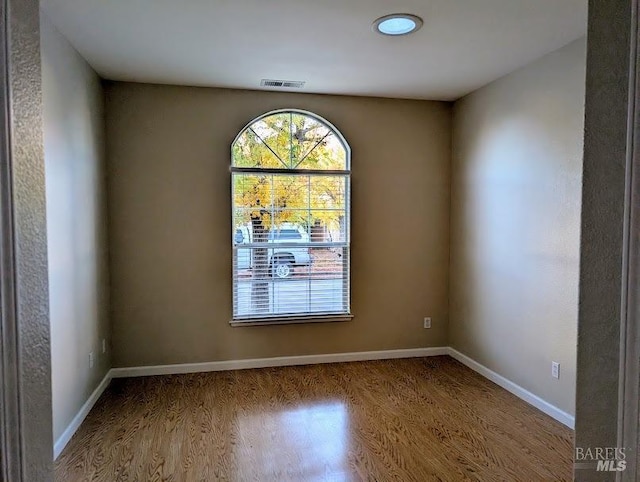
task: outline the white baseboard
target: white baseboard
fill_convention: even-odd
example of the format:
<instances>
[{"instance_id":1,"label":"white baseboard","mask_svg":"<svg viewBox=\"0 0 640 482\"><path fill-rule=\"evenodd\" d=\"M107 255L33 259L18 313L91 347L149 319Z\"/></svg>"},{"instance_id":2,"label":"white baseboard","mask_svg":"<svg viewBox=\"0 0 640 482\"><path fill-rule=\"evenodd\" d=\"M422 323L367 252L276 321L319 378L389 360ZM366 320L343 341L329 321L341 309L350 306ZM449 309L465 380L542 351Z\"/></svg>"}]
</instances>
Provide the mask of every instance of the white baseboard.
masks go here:
<instances>
[{"instance_id":1,"label":"white baseboard","mask_svg":"<svg viewBox=\"0 0 640 482\"><path fill-rule=\"evenodd\" d=\"M476 372L535 407L556 420L572 429L574 428L575 422L574 416L560 409L520 386L481 364L452 348L448 348L448 354L452 357Z\"/></svg>"},{"instance_id":2,"label":"white baseboard","mask_svg":"<svg viewBox=\"0 0 640 482\"><path fill-rule=\"evenodd\" d=\"M425 348L359 352L265 358L198 363L116 368L110 370L60 437L54 443L54 461L58 457L109 384L112 378L148 376L192 373L273 367L376 360L439 356L448 355L565 425L574 429L574 417L472 359L450 347L432 347Z\"/></svg>"},{"instance_id":3,"label":"white baseboard","mask_svg":"<svg viewBox=\"0 0 640 482\"><path fill-rule=\"evenodd\" d=\"M54 445L54 460L57 459L91 410L102 394L108 386L112 378L110 370L107 373L96 389L95 389L65 430L55 442Z\"/></svg>"},{"instance_id":4,"label":"white baseboard","mask_svg":"<svg viewBox=\"0 0 640 482\"><path fill-rule=\"evenodd\" d=\"M261 368L344 362L423 357L448 355L448 347L433 347L426 348L360 352L278 357L198 363L117 368L111 369L112 378L145 376L192 373L218 371Z\"/></svg>"},{"instance_id":5,"label":"white baseboard","mask_svg":"<svg viewBox=\"0 0 640 482\"><path fill-rule=\"evenodd\" d=\"M449 355L483 376L570 428L574 429L574 417L513 382L450 347L432 347L424 348L360 352L264 358L197 363L116 368L111 370L111 376L115 378L162 375L262 368L344 362L423 357Z\"/></svg>"}]
</instances>

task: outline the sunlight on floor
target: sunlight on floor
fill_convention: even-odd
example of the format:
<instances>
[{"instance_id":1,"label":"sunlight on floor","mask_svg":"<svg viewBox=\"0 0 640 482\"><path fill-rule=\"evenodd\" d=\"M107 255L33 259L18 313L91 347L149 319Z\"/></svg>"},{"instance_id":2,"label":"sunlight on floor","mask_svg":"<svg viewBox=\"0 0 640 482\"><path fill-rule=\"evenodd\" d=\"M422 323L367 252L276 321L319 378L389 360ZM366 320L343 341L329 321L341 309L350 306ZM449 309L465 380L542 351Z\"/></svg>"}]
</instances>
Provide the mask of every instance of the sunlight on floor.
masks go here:
<instances>
[{"instance_id":1,"label":"sunlight on floor","mask_svg":"<svg viewBox=\"0 0 640 482\"><path fill-rule=\"evenodd\" d=\"M264 474L272 474L281 471L291 476L293 471L305 481L323 480L344 481L349 480L348 453L348 414L345 404L341 402L329 402L300 408L295 408L283 411L255 413L244 415L238 414L239 437L243 445L253 449L240 458L239 476L254 472L256 467L261 467Z\"/></svg>"}]
</instances>

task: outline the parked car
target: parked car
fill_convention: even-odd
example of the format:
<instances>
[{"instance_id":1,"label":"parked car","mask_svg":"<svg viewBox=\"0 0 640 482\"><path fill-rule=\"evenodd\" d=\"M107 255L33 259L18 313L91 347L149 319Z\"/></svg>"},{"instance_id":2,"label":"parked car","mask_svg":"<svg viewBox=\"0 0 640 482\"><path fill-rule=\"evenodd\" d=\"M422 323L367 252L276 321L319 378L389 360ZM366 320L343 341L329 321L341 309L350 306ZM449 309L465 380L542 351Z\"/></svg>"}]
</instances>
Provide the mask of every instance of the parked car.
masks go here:
<instances>
[{"instance_id":1,"label":"parked car","mask_svg":"<svg viewBox=\"0 0 640 482\"><path fill-rule=\"evenodd\" d=\"M309 237L306 231L301 226L286 223L268 232L267 243L299 244L303 246L288 246L280 248L268 248L269 268L271 275L278 278L289 278L293 273L294 266L308 266L312 263L308 247ZM238 269L250 269L253 264L252 253L254 248L239 248L237 250L237 257ZM250 226L241 226L234 232L234 241L236 245L248 244L253 242Z\"/></svg>"}]
</instances>

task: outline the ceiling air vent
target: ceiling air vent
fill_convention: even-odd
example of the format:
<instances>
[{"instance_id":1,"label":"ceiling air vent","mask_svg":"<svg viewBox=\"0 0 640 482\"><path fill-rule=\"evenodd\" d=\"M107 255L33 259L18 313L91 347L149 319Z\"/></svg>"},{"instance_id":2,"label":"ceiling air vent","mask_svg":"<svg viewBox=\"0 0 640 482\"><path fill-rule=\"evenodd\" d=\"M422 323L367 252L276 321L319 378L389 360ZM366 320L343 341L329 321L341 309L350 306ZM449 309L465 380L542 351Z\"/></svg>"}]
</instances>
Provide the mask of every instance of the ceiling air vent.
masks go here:
<instances>
[{"instance_id":1,"label":"ceiling air vent","mask_svg":"<svg viewBox=\"0 0 640 482\"><path fill-rule=\"evenodd\" d=\"M290 88L299 89L304 87L306 81L290 81L284 80L266 79L262 79L260 86L264 87L279 88Z\"/></svg>"}]
</instances>

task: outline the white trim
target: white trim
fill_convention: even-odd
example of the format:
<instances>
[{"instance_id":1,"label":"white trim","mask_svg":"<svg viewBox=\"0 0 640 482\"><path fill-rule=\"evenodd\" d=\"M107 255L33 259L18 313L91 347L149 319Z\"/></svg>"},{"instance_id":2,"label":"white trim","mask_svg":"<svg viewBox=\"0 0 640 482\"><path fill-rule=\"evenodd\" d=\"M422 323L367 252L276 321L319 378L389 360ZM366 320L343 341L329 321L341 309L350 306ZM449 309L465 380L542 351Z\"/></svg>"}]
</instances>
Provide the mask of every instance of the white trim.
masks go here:
<instances>
[{"instance_id":1,"label":"white trim","mask_svg":"<svg viewBox=\"0 0 640 482\"><path fill-rule=\"evenodd\" d=\"M54 461L58 457L82 423L113 378L165 375L234 370L303 365L345 362L442 356L448 355L533 406L570 428L574 429L574 417L465 355L450 347L432 347L424 348L391 350L279 357L182 364L113 368L106 374L104 378L54 445Z\"/></svg>"},{"instance_id":2,"label":"white trim","mask_svg":"<svg viewBox=\"0 0 640 482\"><path fill-rule=\"evenodd\" d=\"M109 370L103 379L84 404L65 430L55 442L54 447L54 460L57 459L91 410L102 394L109 385L112 378L111 370Z\"/></svg>"},{"instance_id":3,"label":"white trim","mask_svg":"<svg viewBox=\"0 0 640 482\"><path fill-rule=\"evenodd\" d=\"M232 370L288 366L343 362L363 361L448 355L448 347L433 347L426 348L343 353L265 358L198 363L117 368L111 370L112 378L162 375Z\"/></svg>"},{"instance_id":4,"label":"white trim","mask_svg":"<svg viewBox=\"0 0 640 482\"><path fill-rule=\"evenodd\" d=\"M236 319L230 321L230 325L233 327L243 327L260 326L275 325L290 324L313 323L342 322L351 320L355 317L353 314L334 314L330 315L308 316L273 317Z\"/></svg>"},{"instance_id":5,"label":"white trim","mask_svg":"<svg viewBox=\"0 0 640 482\"><path fill-rule=\"evenodd\" d=\"M520 386L474 360L463 354L453 348L449 347L447 352L450 356L511 393L550 416L556 420L574 430L575 417L562 410L529 391Z\"/></svg>"},{"instance_id":6,"label":"white trim","mask_svg":"<svg viewBox=\"0 0 640 482\"><path fill-rule=\"evenodd\" d=\"M110 374L113 378L148 376L192 373L288 366L360 361L392 359L437 356L449 355L496 384L570 428L574 429L574 417L513 382L450 347L433 347L425 348L359 352L265 358L182 364L113 368Z\"/></svg>"}]
</instances>

